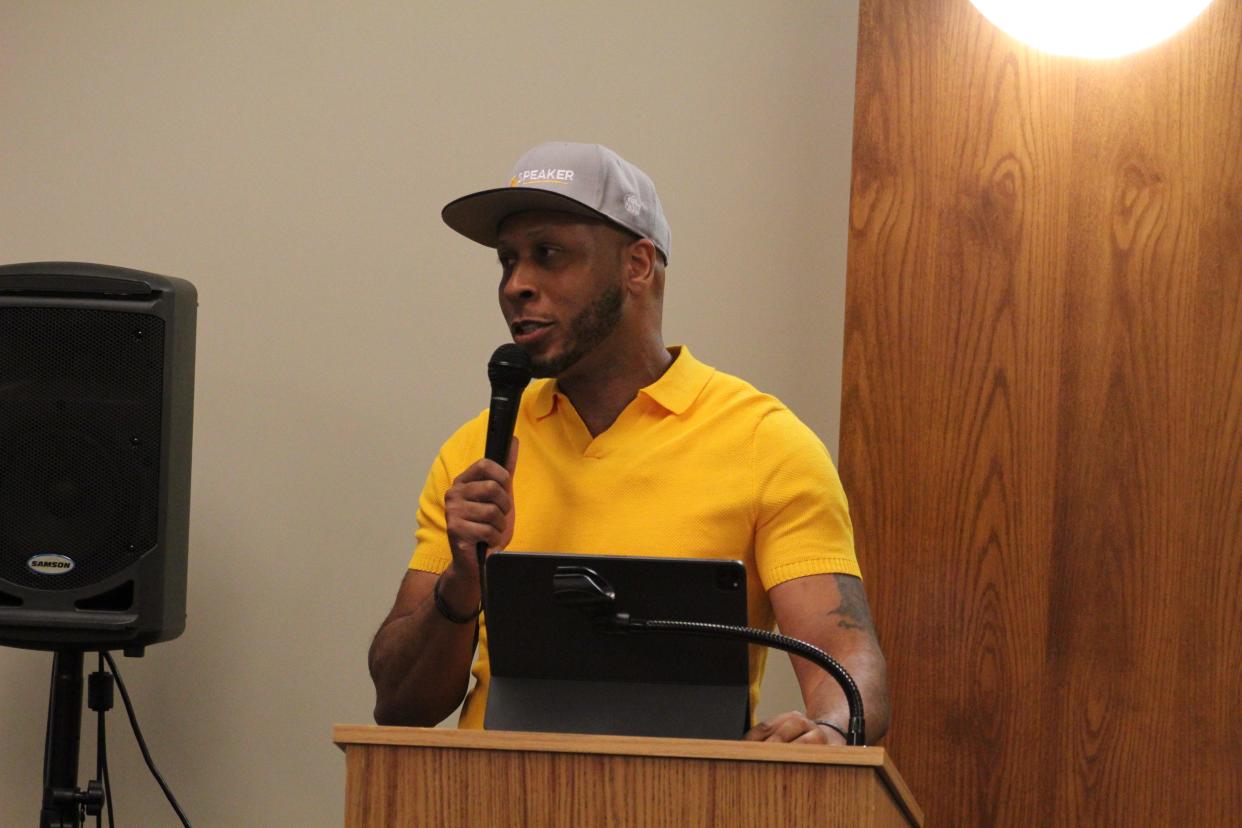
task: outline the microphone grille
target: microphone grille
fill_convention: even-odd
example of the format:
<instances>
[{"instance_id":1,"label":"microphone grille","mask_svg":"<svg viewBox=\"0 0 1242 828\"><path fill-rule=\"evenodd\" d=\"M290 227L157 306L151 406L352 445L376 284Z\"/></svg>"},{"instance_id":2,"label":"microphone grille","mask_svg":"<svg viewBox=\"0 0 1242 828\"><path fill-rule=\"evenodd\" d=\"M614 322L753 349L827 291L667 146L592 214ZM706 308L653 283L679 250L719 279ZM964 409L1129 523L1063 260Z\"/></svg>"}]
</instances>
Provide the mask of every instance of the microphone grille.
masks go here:
<instances>
[{"instance_id":1,"label":"microphone grille","mask_svg":"<svg viewBox=\"0 0 1242 828\"><path fill-rule=\"evenodd\" d=\"M529 356L521 347L513 343L506 343L495 350L488 364L488 375L490 383L494 386L523 388L530 382L532 371Z\"/></svg>"}]
</instances>

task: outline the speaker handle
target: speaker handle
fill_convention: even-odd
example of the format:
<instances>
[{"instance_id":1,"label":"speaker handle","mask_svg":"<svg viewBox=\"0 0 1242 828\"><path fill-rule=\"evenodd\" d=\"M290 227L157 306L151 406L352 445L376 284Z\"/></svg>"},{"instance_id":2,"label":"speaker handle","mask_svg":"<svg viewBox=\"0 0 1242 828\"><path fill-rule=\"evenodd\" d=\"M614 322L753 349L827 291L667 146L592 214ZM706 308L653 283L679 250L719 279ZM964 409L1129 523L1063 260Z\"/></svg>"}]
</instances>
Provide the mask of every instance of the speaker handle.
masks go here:
<instances>
[{"instance_id":1,"label":"speaker handle","mask_svg":"<svg viewBox=\"0 0 1242 828\"><path fill-rule=\"evenodd\" d=\"M138 280L110 277L90 277L62 274L20 274L0 272L0 293L70 294L133 296L148 296L157 292L149 285Z\"/></svg>"}]
</instances>

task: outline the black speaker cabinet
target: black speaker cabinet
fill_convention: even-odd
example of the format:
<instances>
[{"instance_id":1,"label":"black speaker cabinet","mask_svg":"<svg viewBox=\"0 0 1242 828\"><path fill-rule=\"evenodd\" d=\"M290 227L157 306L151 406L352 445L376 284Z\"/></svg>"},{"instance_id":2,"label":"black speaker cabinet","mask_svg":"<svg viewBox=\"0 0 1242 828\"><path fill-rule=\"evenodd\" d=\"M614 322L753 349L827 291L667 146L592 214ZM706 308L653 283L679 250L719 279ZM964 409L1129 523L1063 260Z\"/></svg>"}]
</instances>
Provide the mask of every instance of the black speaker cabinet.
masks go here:
<instances>
[{"instance_id":1,"label":"black speaker cabinet","mask_svg":"<svg viewBox=\"0 0 1242 828\"><path fill-rule=\"evenodd\" d=\"M190 282L117 267L78 263L34 263L0 266L0 644L35 649L128 649L174 638L184 631L197 295Z\"/></svg>"}]
</instances>

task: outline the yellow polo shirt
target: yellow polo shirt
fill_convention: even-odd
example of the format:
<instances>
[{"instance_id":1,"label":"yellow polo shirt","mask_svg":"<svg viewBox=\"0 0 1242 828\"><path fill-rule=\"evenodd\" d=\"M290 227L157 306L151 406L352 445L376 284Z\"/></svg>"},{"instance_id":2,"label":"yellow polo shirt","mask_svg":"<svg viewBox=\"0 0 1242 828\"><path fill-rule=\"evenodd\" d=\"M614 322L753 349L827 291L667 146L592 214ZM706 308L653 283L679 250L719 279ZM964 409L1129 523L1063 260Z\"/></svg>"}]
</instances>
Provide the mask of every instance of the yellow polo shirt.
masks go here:
<instances>
[{"instance_id":1,"label":"yellow polo shirt","mask_svg":"<svg viewBox=\"0 0 1242 828\"><path fill-rule=\"evenodd\" d=\"M524 393L515 429L521 444L514 478L515 530L509 551L686 557L743 561L746 566L749 624L772 630L775 616L765 590L791 579L814 574L841 573L859 576L847 504L837 473L824 444L777 399L696 360L683 345L668 349L675 359L662 377L640 391L609 428L594 438L553 380L537 380ZM445 525L444 497L454 478L484 455L487 410L459 429L442 447L419 500L417 543L409 568L441 573L452 560ZM460 718L460 727L482 727L489 676L486 632L483 628L473 672L476 679ZM756 710L767 649L750 647L751 711Z\"/></svg>"}]
</instances>

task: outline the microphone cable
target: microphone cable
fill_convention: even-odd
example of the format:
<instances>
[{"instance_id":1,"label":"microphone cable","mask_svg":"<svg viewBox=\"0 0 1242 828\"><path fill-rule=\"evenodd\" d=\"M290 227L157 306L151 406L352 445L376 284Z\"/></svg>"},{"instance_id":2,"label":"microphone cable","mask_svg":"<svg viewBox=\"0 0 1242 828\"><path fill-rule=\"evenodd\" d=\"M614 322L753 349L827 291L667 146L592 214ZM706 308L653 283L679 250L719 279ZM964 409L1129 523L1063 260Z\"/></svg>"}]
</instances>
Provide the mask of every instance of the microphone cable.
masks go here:
<instances>
[{"instance_id":1,"label":"microphone cable","mask_svg":"<svg viewBox=\"0 0 1242 828\"><path fill-rule=\"evenodd\" d=\"M106 661L120 691L123 703L143 759L184 827L191 828L189 821L171 790L156 767L147 746L136 718L133 706L125 685L114 660L109 652L100 653ZM111 807L110 786L108 786L109 818L111 823Z\"/></svg>"},{"instance_id":2,"label":"microphone cable","mask_svg":"<svg viewBox=\"0 0 1242 828\"><path fill-rule=\"evenodd\" d=\"M106 713L114 707L113 678L105 669L104 652L98 652L97 670L88 677L88 707L97 714L96 777L101 785L108 816L109 828L115 825L107 756L106 727ZM103 810L99 809L95 814L97 828L102 828Z\"/></svg>"}]
</instances>

